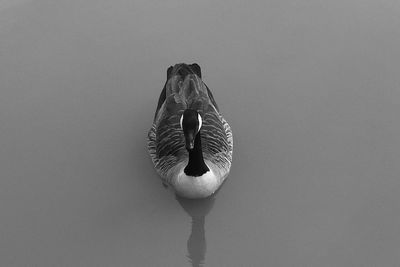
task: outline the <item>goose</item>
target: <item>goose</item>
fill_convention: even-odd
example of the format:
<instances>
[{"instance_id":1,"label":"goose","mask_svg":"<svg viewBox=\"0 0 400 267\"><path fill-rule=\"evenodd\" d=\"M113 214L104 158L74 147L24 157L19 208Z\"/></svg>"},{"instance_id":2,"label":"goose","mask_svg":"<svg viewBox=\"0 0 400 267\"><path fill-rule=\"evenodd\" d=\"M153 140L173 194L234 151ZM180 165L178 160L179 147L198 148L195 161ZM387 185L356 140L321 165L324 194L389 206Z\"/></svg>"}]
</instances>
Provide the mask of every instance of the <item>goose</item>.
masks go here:
<instances>
[{"instance_id":1,"label":"goose","mask_svg":"<svg viewBox=\"0 0 400 267\"><path fill-rule=\"evenodd\" d=\"M160 95L152 126L148 133L148 150L155 168L165 186L170 186L178 196L189 198L205 198L213 194L222 184L228 175L231 167L233 147L233 138L230 126L222 116L210 90L202 80L201 69L198 64L187 64L181 63L169 67L167 71L167 80Z\"/></svg>"}]
</instances>

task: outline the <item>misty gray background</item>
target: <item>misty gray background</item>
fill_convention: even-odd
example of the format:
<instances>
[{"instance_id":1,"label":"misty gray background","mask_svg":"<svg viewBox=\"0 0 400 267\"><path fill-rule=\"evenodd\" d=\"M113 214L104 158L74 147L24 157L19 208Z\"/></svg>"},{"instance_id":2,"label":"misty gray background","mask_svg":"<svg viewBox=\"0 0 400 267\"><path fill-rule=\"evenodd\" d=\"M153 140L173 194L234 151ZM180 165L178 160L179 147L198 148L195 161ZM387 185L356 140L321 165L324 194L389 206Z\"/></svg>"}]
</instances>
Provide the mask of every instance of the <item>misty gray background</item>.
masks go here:
<instances>
[{"instance_id":1,"label":"misty gray background","mask_svg":"<svg viewBox=\"0 0 400 267\"><path fill-rule=\"evenodd\" d=\"M206 266L399 266L400 259L400 2L387 0L296 1L292 0L242 1L140 1L126 0L106 1L0 0L0 266L189 266L204 262ZM234 133L234 160L229 178L214 199L200 207L177 200L171 192L163 188L147 154L146 135L151 125L158 97L166 78L166 68L178 62L197 63L202 67L204 80L211 89Z\"/></svg>"}]
</instances>

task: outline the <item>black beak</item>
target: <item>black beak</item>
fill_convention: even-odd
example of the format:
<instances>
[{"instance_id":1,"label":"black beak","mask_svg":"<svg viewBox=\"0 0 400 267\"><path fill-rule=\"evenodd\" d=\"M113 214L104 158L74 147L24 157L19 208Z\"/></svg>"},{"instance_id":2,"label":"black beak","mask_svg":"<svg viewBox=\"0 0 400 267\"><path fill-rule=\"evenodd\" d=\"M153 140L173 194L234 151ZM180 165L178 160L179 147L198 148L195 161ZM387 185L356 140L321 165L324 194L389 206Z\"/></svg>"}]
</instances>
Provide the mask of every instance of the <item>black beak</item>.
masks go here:
<instances>
[{"instance_id":1,"label":"black beak","mask_svg":"<svg viewBox=\"0 0 400 267\"><path fill-rule=\"evenodd\" d=\"M194 134L190 132L190 133L185 134L185 138L186 148L188 150L192 150L194 147Z\"/></svg>"}]
</instances>

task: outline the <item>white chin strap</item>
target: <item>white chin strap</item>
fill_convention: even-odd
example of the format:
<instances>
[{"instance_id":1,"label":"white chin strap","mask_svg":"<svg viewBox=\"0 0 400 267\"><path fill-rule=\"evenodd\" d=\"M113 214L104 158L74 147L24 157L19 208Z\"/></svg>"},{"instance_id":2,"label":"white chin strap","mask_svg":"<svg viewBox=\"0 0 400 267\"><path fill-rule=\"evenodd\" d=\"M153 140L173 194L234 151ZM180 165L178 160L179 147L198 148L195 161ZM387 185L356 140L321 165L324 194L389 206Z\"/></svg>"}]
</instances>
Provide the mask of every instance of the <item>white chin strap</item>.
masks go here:
<instances>
[{"instance_id":1,"label":"white chin strap","mask_svg":"<svg viewBox=\"0 0 400 267\"><path fill-rule=\"evenodd\" d=\"M200 114L198 114L198 119L199 123L198 130L199 132L202 126L202 116L201 118Z\"/></svg>"},{"instance_id":2,"label":"white chin strap","mask_svg":"<svg viewBox=\"0 0 400 267\"><path fill-rule=\"evenodd\" d=\"M198 121L199 123L198 130L199 132L202 126L202 118L200 114L198 114ZM182 125L183 121L183 113L180 119L180 126L183 131L183 123Z\"/></svg>"},{"instance_id":3,"label":"white chin strap","mask_svg":"<svg viewBox=\"0 0 400 267\"><path fill-rule=\"evenodd\" d=\"M182 126L183 118L183 113L180 119L180 124L182 131L183 129L183 124Z\"/></svg>"}]
</instances>

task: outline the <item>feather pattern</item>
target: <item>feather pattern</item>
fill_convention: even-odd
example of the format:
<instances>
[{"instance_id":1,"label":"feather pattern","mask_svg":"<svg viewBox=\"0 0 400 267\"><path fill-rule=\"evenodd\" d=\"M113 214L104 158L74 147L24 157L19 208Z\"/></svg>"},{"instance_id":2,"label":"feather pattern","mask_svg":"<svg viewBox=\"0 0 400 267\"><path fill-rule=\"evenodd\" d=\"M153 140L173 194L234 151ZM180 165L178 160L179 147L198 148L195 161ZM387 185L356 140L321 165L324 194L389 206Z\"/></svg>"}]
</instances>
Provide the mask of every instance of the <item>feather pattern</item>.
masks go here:
<instances>
[{"instance_id":1,"label":"feather pattern","mask_svg":"<svg viewBox=\"0 0 400 267\"><path fill-rule=\"evenodd\" d=\"M228 123L221 115L210 90L201 79L200 67L196 64L190 65L182 64L178 64L168 70L167 81L161 93L154 120L151 128L148 134L148 150L156 170L162 178L163 182L172 186L179 194L190 197L203 197L213 193L222 183L228 174L231 166L233 147L233 138L231 129ZM188 162L189 154L185 147L184 134L181 128L180 119L183 113L187 109L192 109L197 111L202 116L201 139L201 145L204 161L210 169L210 172L214 178L213 185L207 190L203 188L207 182L202 183L198 182L201 178L194 177L188 178L183 178L183 170ZM180 185L187 182L197 184L192 186ZM184 179L193 179L193 181L184 181ZM192 192L179 192L184 190ZM177 190L181 187L186 189Z\"/></svg>"}]
</instances>

